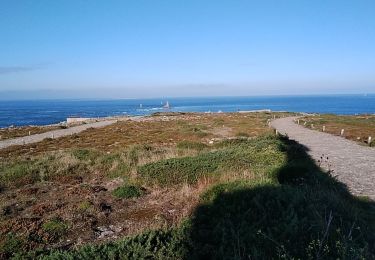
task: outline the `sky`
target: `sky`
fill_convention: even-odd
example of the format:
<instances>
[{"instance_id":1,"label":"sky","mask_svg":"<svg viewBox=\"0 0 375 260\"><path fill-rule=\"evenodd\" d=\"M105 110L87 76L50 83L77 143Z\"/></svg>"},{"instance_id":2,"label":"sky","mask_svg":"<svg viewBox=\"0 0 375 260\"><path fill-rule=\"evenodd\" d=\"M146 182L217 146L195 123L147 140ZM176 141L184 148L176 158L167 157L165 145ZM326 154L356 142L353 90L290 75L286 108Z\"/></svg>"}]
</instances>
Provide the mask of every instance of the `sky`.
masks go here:
<instances>
[{"instance_id":1,"label":"sky","mask_svg":"<svg viewBox=\"0 0 375 260\"><path fill-rule=\"evenodd\" d=\"M215 96L320 94L375 93L375 1L371 0L297 0L259 1L225 0L118 0L97 1L77 0L0 0L0 99L35 98L138 98L169 96Z\"/></svg>"}]
</instances>

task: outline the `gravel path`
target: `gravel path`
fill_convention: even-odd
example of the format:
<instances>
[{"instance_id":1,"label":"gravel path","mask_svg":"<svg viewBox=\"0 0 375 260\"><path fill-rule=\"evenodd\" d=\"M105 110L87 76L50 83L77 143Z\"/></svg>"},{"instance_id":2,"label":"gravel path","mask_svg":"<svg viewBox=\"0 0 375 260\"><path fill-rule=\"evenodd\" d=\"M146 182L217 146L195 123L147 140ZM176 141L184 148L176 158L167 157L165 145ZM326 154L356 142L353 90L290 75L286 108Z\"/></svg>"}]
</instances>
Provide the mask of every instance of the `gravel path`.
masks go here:
<instances>
[{"instance_id":1,"label":"gravel path","mask_svg":"<svg viewBox=\"0 0 375 260\"><path fill-rule=\"evenodd\" d=\"M272 127L282 134L286 134L292 139L307 147L309 151L310 156L316 160L320 160L322 155L329 160L323 161L322 168L333 170L333 175L337 176L338 180L346 184L353 194L369 196L370 198L375 199L375 149L370 147L362 146L354 142L341 137L308 129L295 123L294 120L297 117L288 117L275 120L271 122Z\"/></svg>"},{"instance_id":2,"label":"gravel path","mask_svg":"<svg viewBox=\"0 0 375 260\"><path fill-rule=\"evenodd\" d=\"M85 124L73 127L67 128L68 129L55 130L39 134L29 135L31 136L20 137L12 139L8 139L3 141L0 141L0 149L1 149L14 145L20 145L34 143L39 142L47 138L57 138L81 132L89 128L98 128L110 125L116 122L116 120L108 120L106 121L102 121L93 123Z\"/></svg>"}]
</instances>

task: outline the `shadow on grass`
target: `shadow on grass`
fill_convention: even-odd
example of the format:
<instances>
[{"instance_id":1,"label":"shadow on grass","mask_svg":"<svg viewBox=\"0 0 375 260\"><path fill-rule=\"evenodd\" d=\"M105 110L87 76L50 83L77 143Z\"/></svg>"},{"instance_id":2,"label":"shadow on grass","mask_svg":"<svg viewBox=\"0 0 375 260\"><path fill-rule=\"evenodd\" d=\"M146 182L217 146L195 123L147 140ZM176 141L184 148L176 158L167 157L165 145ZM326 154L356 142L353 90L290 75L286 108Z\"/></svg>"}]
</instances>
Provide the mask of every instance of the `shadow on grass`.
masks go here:
<instances>
[{"instance_id":1,"label":"shadow on grass","mask_svg":"<svg viewBox=\"0 0 375 260\"><path fill-rule=\"evenodd\" d=\"M87 245L80 248L67 251L59 250L43 250L18 254L15 259L163 259L375 259L375 203L364 198L353 197L345 186L327 173L322 171L307 154L306 148L291 140L283 138L279 140L272 139L279 144L278 149L287 155L286 163L268 176L259 176L253 180L241 180L215 185L203 194L201 203L190 218L179 227L145 232L133 237L126 237L122 240L96 245ZM9 255L15 255L9 249ZM12 242L10 248L15 248Z\"/></svg>"},{"instance_id":2,"label":"shadow on grass","mask_svg":"<svg viewBox=\"0 0 375 260\"><path fill-rule=\"evenodd\" d=\"M287 163L270 177L275 181L268 184L245 184L241 181L220 185L209 191L203 196L203 203L196 210L191 221L191 226L189 230L189 239L191 243L187 258L202 259L374 259L375 223L375 203L368 200L353 197L345 186L320 169L308 155L306 148L295 142L281 137L282 142L279 148L287 154Z\"/></svg>"}]
</instances>

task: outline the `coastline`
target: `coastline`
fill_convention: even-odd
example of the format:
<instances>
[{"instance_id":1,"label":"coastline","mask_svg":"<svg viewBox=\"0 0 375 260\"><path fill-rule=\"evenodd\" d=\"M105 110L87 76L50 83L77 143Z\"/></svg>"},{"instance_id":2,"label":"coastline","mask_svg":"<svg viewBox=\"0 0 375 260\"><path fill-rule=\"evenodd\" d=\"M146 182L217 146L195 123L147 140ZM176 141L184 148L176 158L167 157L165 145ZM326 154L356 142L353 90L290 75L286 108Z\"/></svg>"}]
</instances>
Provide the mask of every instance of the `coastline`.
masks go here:
<instances>
[{"instance_id":1,"label":"coastline","mask_svg":"<svg viewBox=\"0 0 375 260\"><path fill-rule=\"evenodd\" d=\"M272 97L268 96L258 97L214 97L176 98L134 99L130 100L117 99L117 100L84 100L79 101L69 100L54 100L14 101L0 102L0 127L4 128L12 125L19 126L34 125L38 126L59 124L61 121L65 121L67 117L74 115L85 118L92 118L134 116L145 116L150 115L156 112L164 112L162 105L169 101L170 107L170 112L199 112L203 113L209 111L216 112L220 111L225 112L231 112L261 110L300 112L323 114L348 115L365 114L375 114L375 96L347 95L326 95L324 96L282 96Z\"/></svg>"}]
</instances>

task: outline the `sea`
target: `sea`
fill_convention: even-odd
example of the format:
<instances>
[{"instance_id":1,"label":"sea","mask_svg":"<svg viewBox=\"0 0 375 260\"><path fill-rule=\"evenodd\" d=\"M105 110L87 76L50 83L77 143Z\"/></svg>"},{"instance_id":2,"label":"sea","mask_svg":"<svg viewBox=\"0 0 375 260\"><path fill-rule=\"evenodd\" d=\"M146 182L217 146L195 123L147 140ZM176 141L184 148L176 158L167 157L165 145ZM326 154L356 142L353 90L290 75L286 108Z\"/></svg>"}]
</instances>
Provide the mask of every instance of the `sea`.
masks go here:
<instances>
[{"instance_id":1,"label":"sea","mask_svg":"<svg viewBox=\"0 0 375 260\"><path fill-rule=\"evenodd\" d=\"M140 99L118 99L96 100L79 99L75 100L14 100L0 101L0 128L12 126L39 125L46 125L58 123L66 120L67 117L75 116L80 117L92 117L149 115L156 112L163 112L167 111L176 112L231 112L268 109L275 111L283 111L313 113L325 113L343 115L370 114L375 114L375 94L367 95L326 95L304 96L263 96L241 97L192 97ZM168 102L171 107L168 109L162 107Z\"/></svg>"}]
</instances>

